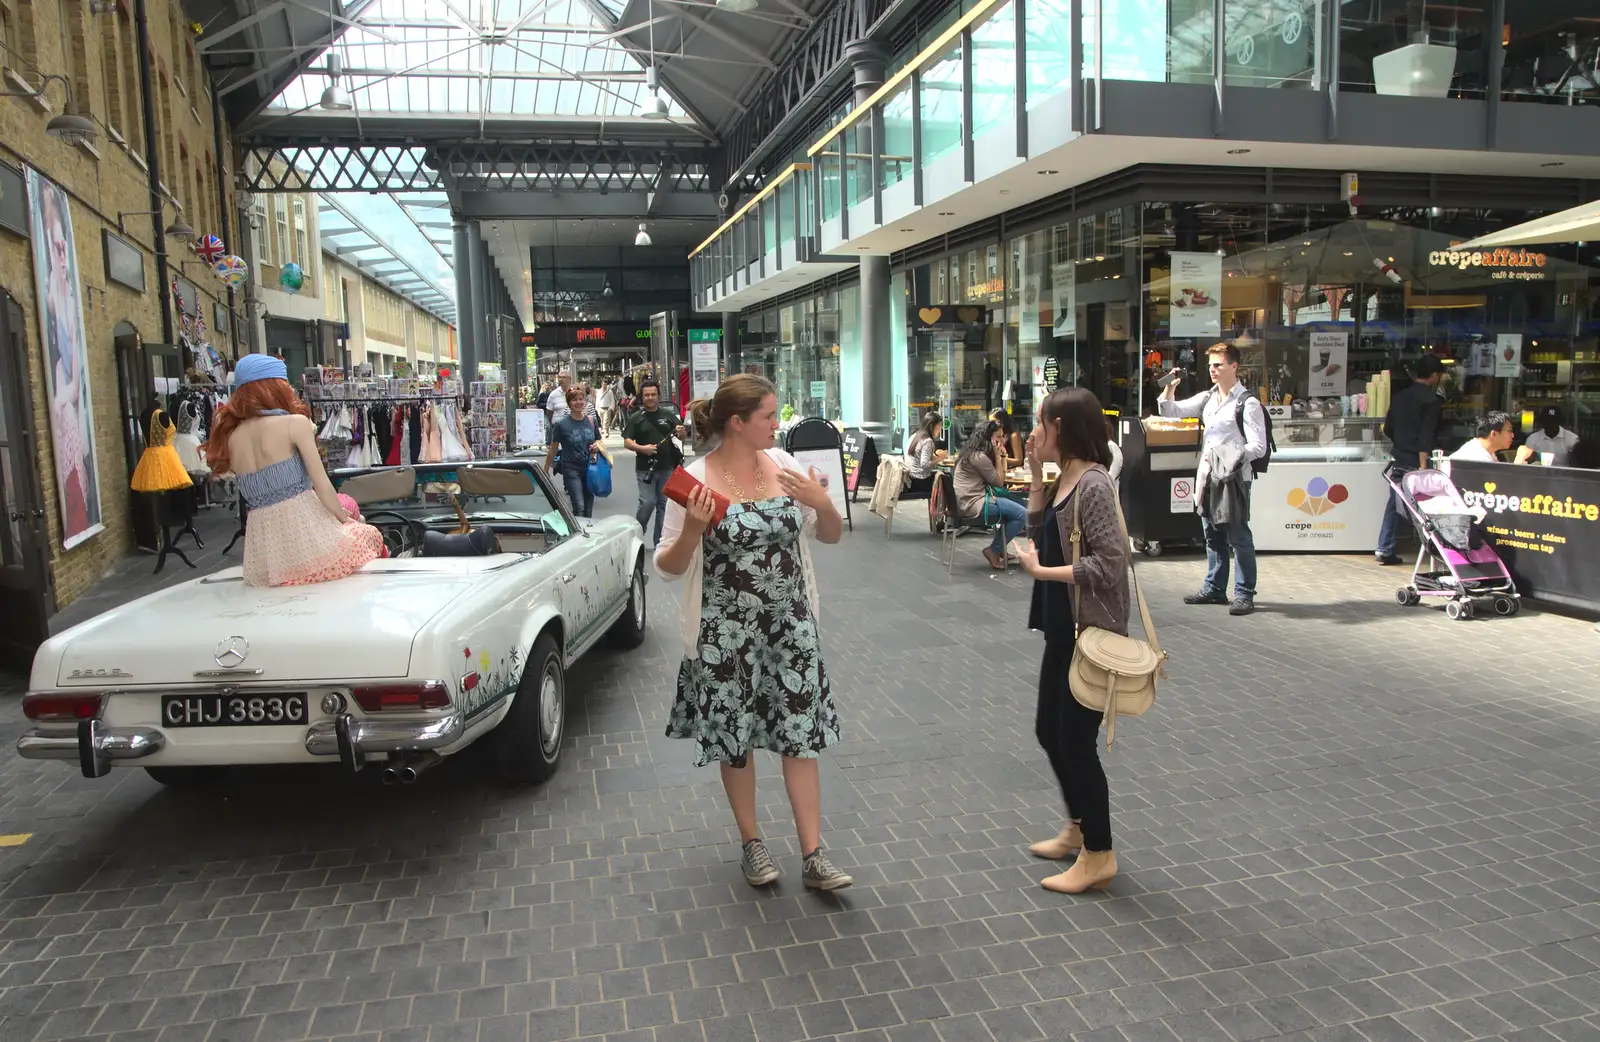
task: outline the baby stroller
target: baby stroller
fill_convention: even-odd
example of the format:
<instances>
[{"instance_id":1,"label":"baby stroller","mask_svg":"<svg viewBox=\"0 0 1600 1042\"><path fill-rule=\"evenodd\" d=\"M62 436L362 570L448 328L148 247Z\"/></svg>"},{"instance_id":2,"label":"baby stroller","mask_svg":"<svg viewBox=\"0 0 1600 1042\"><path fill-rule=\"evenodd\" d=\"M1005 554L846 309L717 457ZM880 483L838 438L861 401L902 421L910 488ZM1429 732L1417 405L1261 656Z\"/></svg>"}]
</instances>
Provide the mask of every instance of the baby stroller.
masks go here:
<instances>
[{"instance_id":1,"label":"baby stroller","mask_svg":"<svg viewBox=\"0 0 1600 1042\"><path fill-rule=\"evenodd\" d=\"M1477 608L1492 607L1496 615L1510 616L1520 609L1520 598L1510 573L1479 526L1484 512L1468 506L1448 476L1434 469L1406 472L1398 481L1391 467L1384 476L1415 524L1422 547L1409 584L1396 591L1399 604L1413 606L1428 598L1444 598L1446 615L1451 619L1470 619Z\"/></svg>"}]
</instances>

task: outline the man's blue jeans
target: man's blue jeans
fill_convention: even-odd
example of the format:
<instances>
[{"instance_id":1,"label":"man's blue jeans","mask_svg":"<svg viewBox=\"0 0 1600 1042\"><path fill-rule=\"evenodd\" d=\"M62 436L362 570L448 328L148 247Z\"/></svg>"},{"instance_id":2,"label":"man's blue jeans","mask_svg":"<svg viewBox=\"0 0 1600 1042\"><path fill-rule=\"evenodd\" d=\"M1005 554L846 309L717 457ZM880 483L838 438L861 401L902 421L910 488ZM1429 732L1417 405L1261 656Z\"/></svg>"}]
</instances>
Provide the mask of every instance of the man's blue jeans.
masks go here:
<instances>
[{"instance_id":1,"label":"man's blue jeans","mask_svg":"<svg viewBox=\"0 0 1600 1042\"><path fill-rule=\"evenodd\" d=\"M1387 557L1394 555L1397 537L1402 528L1409 521L1404 509L1398 500L1398 495L1391 490L1386 502L1376 549L1376 556ZM1396 460L1392 466L1392 473L1397 483L1403 480L1404 475L1419 469Z\"/></svg>"},{"instance_id":2,"label":"man's blue jeans","mask_svg":"<svg viewBox=\"0 0 1600 1042\"><path fill-rule=\"evenodd\" d=\"M996 494L989 507L990 513L986 520L992 522L998 520L1003 522L1003 529L991 543L991 550L998 555L1003 554L1005 545L1020 534L1026 523L1027 508L1022 503Z\"/></svg>"},{"instance_id":3,"label":"man's blue jeans","mask_svg":"<svg viewBox=\"0 0 1600 1042\"><path fill-rule=\"evenodd\" d=\"M652 545L659 545L661 539L666 503L664 489L671 472L657 474L641 471L637 476L640 496L636 517L643 531L649 533L651 516L654 513L654 532Z\"/></svg>"},{"instance_id":4,"label":"man's blue jeans","mask_svg":"<svg viewBox=\"0 0 1600 1042\"><path fill-rule=\"evenodd\" d=\"M1202 592L1211 595L1226 596L1230 567L1230 557L1238 564L1234 593L1235 598L1253 599L1256 591L1257 573L1256 554L1248 521L1220 526L1214 525L1202 515L1201 522L1207 553L1207 571ZM1252 487L1248 482L1245 486L1245 501L1248 512Z\"/></svg>"}]
</instances>

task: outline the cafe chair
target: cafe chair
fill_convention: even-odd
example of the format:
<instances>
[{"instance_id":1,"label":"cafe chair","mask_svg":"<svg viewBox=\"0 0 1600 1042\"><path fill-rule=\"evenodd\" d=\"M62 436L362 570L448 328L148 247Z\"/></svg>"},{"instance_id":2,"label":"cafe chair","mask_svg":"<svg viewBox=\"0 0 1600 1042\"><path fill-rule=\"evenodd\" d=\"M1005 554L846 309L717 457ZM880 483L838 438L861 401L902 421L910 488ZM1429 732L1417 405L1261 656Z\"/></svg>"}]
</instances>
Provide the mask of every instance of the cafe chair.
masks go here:
<instances>
[{"instance_id":1,"label":"cafe chair","mask_svg":"<svg viewBox=\"0 0 1600 1042\"><path fill-rule=\"evenodd\" d=\"M937 515L941 537L940 561L946 565L948 575L953 575L953 564L956 551L956 540L964 532L970 530L980 530L992 536L1003 529L1003 523L997 520L993 523L987 523L981 515L969 516L960 513L954 487L952 474L944 470L938 470L935 475L933 496L930 501ZM1006 563L1005 570L1010 571L1011 559L1003 547L1002 552Z\"/></svg>"}]
</instances>

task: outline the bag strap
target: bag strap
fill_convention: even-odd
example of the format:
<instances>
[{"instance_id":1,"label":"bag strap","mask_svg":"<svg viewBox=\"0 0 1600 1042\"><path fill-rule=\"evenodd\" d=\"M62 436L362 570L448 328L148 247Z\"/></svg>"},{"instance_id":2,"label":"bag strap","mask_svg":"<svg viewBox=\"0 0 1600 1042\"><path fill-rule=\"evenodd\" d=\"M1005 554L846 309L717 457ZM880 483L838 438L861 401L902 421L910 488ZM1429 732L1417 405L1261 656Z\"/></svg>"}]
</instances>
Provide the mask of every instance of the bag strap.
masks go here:
<instances>
[{"instance_id":1,"label":"bag strap","mask_svg":"<svg viewBox=\"0 0 1600 1042\"><path fill-rule=\"evenodd\" d=\"M1164 661L1167 655L1161 648L1142 588L1136 577L1135 559L1121 506L1119 501L1115 506L1123 548L1128 564L1130 583L1134 588L1141 621L1148 642L1162 664L1159 668L1160 675L1165 678ZM1077 494L1081 487L1082 475L1073 491L1073 523L1069 540L1071 544L1071 563L1075 568L1081 559L1082 534L1080 520L1080 499ZM1073 581L1073 611L1075 640L1081 632L1081 584Z\"/></svg>"}]
</instances>

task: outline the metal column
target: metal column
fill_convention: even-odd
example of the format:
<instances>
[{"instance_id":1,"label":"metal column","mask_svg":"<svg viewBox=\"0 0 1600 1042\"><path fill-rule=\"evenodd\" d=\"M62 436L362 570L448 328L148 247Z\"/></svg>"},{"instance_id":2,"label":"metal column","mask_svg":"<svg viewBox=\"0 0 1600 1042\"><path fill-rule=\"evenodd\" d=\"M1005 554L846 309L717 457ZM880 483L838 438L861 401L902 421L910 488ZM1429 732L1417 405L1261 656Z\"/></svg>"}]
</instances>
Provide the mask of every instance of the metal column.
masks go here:
<instances>
[{"instance_id":1,"label":"metal column","mask_svg":"<svg viewBox=\"0 0 1600 1042\"><path fill-rule=\"evenodd\" d=\"M463 328L470 324L472 331L472 353L470 357L463 356L464 381L477 380L479 363L485 361L493 343L489 339L486 249L478 221L469 222L468 234L471 293L469 300L471 308L461 320Z\"/></svg>"},{"instance_id":2,"label":"metal column","mask_svg":"<svg viewBox=\"0 0 1600 1042\"><path fill-rule=\"evenodd\" d=\"M472 272L472 246L469 222L457 220L453 223L457 316L458 361L463 372L469 371L469 360L476 355L476 345L473 303L474 299Z\"/></svg>"},{"instance_id":3,"label":"metal column","mask_svg":"<svg viewBox=\"0 0 1600 1042\"><path fill-rule=\"evenodd\" d=\"M885 255L862 256L859 263L860 285L861 382L863 415L860 419L864 424L888 424L893 422L890 305L891 282L889 258ZM846 52L853 68L855 105L862 104L883 84L885 72L885 55L880 46L869 40L850 44ZM867 151L876 153L882 145L869 137ZM841 381L849 379L851 374L841 373Z\"/></svg>"},{"instance_id":4,"label":"metal column","mask_svg":"<svg viewBox=\"0 0 1600 1042\"><path fill-rule=\"evenodd\" d=\"M722 361L724 378L743 371L742 350L739 338L739 312L723 312L722 317Z\"/></svg>"}]
</instances>

